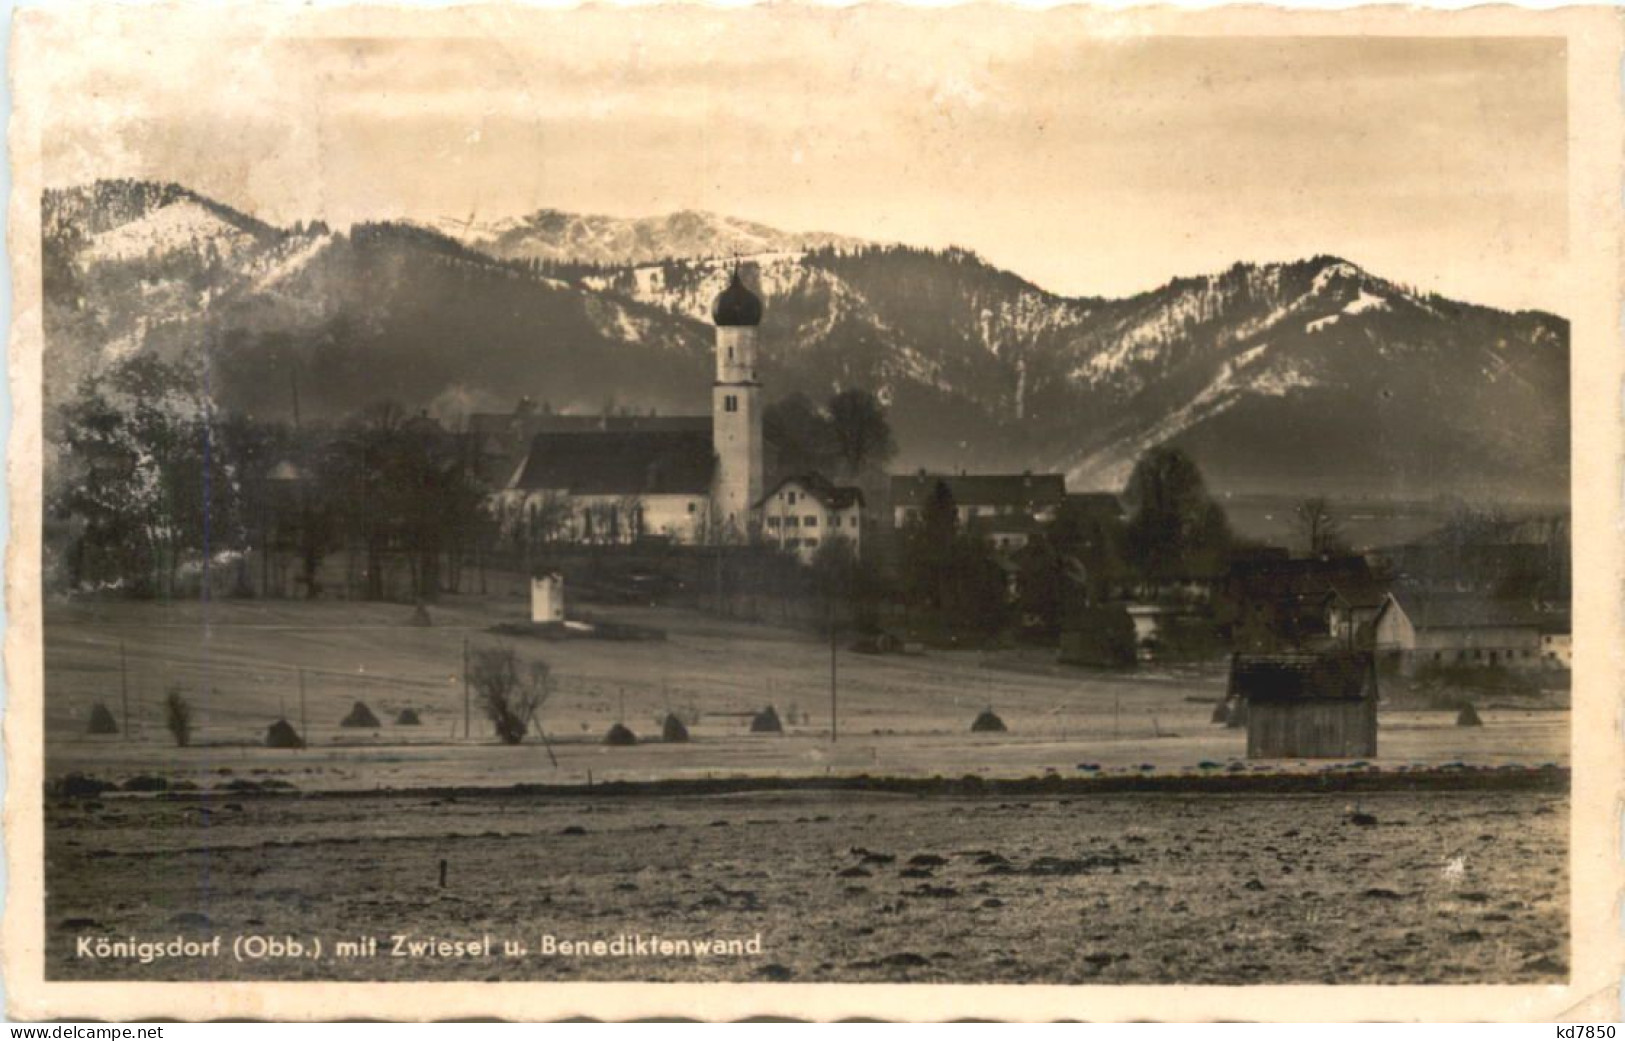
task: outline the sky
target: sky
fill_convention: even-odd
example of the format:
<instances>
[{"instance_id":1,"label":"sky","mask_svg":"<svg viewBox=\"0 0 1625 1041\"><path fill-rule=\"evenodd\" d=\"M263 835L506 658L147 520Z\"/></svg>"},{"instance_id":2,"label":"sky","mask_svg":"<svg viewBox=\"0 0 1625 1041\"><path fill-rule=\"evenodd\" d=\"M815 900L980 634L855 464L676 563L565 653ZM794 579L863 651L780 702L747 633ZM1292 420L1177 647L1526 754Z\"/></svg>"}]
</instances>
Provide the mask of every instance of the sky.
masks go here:
<instances>
[{"instance_id":1,"label":"sky","mask_svg":"<svg viewBox=\"0 0 1625 1041\"><path fill-rule=\"evenodd\" d=\"M394 217L498 219L544 208L628 216L706 209L797 231L824 231L932 247L959 245L1060 294L1121 296L1242 262L1337 254L1384 277L1497 307L1563 310L1567 256L1566 67L1559 38L1244 37L1134 36L1064 12L785 8L737 10L648 8L512 13L477 25L430 16L375 32L353 21L337 36L291 22L270 33L225 21L162 14L86 30L49 59L52 106L41 136L48 185L120 176L173 180L278 224L321 217L332 224Z\"/></svg>"}]
</instances>

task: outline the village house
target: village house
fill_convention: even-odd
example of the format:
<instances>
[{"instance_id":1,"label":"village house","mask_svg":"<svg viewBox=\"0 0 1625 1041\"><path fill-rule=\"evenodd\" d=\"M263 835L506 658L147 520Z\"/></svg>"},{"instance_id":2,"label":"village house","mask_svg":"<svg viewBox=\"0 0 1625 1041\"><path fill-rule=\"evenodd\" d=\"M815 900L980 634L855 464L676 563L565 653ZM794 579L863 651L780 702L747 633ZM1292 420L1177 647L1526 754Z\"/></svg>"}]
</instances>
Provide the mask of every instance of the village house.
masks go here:
<instances>
[{"instance_id":1,"label":"village house","mask_svg":"<svg viewBox=\"0 0 1625 1041\"><path fill-rule=\"evenodd\" d=\"M1043 523L1051 521L1067 497L1064 475L1027 473L1015 475L984 474L934 475L923 470L911 475L895 475L891 478L890 491L894 524L899 528L920 517L935 496L939 485L945 486L952 498L960 526L971 530L981 519L1023 517Z\"/></svg>"},{"instance_id":2,"label":"village house","mask_svg":"<svg viewBox=\"0 0 1625 1041\"><path fill-rule=\"evenodd\" d=\"M1529 604L1492 599L1475 593L1422 593L1404 589L1388 594L1375 620L1374 645L1383 667L1409 676L1425 665L1534 669L1542 666L1542 626L1545 618Z\"/></svg>"},{"instance_id":3,"label":"village house","mask_svg":"<svg viewBox=\"0 0 1625 1041\"><path fill-rule=\"evenodd\" d=\"M1332 642L1348 647L1369 646L1376 618L1387 591L1362 556L1287 557L1284 552L1259 554L1233 562L1221 584L1218 599L1222 620L1230 625L1233 643L1238 650L1261 652Z\"/></svg>"},{"instance_id":4,"label":"village house","mask_svg":"<svg viewBox=\"0 0 1625 1041\"><path fill-rule=\"evenodd\" d=\"M1020 512L986 517L979 517L967 525L967 530L986 539L1001 557L1009 557L1026 547L1044 531L1043 522Z\"/></svg>"},{"instance_id":5,"label":"village house","mask_svg":"<svg viewBox=\"0 0 1625 1041\"><path fill-rule=\"evenodd\" d=\"M820 547L837 538L847 540L855 555L861 548L864 499L861 490L855 487L836 486L817 473L785 477L758 504L762 539L795 554L802 563L811 563Z\"/></svg>"}]
</instances>

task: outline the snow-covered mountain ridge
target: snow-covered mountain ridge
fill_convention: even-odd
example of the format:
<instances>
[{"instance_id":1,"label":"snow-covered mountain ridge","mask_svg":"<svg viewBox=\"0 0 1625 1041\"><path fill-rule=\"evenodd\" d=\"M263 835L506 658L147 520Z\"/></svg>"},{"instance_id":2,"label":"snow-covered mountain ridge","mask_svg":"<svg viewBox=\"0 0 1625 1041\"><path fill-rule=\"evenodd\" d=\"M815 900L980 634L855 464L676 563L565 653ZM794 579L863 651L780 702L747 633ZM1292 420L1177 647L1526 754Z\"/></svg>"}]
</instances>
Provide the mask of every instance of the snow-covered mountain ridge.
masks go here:
<instances>
[{"instance_id":1,"label":"snow-covered mountain ridge","mask_svg":"<svg viewBox=\"0 0 1625 1041\"><path fill-rule=\"evenodd\" d=\"M1170 441L1186 446L1218 483L1243 488L1338 484L1368 488L1560 491L1567 487L1568 323L1549 314L1500 312L1419 292L1336 257L1236 266L1119 300L1054 295L963 250L931 251L790 233L708 214L678 214L641 222L541 211L521 221L458 228L375 223L335 232L318 223L278 229L177 186L105 182L45 196L48 393L60 399L87 370L135 355L212 351L223 404L263 413L281 405L264 387L285 387L296 371L307 410L346 413L384 395L418 407L451 400L497 410L524 393L559 407L705 409L709 395L709 303L736 264L766 300L764 376L774 395L867 386L889 402L902 449L897 466L1064 469L1078 488L1115 488L1140 450Z\"/></svg>"}]
</instances>

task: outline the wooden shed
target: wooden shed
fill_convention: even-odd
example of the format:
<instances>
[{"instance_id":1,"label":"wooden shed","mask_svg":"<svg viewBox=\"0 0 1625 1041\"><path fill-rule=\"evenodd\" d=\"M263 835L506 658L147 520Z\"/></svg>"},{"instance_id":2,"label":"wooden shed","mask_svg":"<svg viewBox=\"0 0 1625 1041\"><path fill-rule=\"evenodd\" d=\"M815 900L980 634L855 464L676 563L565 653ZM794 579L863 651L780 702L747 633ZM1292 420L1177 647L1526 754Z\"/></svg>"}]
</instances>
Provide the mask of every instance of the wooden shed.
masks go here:
<instances>
[{"instance_id":1,"label":"wooden shed","mask_svg":"<svg viewBox=\"0 0 1625 1041\"><path fill-rule=\"evenodd\" d=\"M1247 752L1248 758L1371 758L1377 755L1377 681L1374 657L1370 653L1341 651L1329 653L1237 654L1233 657L1227 699L1245 702L1248 735Z\"/></svg>"}]
</instances>

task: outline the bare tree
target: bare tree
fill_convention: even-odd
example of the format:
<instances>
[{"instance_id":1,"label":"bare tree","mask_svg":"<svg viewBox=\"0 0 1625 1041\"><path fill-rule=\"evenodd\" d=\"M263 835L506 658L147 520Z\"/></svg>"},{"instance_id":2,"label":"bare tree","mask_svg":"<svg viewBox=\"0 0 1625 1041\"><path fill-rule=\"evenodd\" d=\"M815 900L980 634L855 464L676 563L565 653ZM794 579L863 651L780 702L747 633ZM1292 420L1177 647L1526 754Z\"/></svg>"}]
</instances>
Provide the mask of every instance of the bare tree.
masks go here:
<instances>
[{"instance_id":1,"label":"bare tree","mask_svg":"<svg viewBox=\"0 0 1625 1041\"><path fill-rule=\"evenodd\" d=\"M1346 552L1347 546L1343 536L1342 526L1325 497L1317 496L1299 501L1293 508L1293 523L1310 556Z\"/></svg>"},{"instance_id":2,"label":"bare tree","mask_svg":"<svg viewBox=\"0 0 1625 1041\"><path fill-rule=\"evenodd\" d=\"M471 661L470 678L477 700L499 737L505 744L516 745L523 741L536 714L546 699L549 668L541 661L531 661L528 670L522 669L519 657L511 647L481 649Z\"/></svg>"},{"instance_id":3,"label":"bare tree","mask_svg":"<svg viewBox=\"0 0 1625 1041\"><path fill-rule=\"evenodd\" d=\"M166 726L172 735L178 747L189 747L192 726L192 711L189 701L182 695L180 687L170 687L165 698L165 716Z\"/></svg>"}]
</instances>

